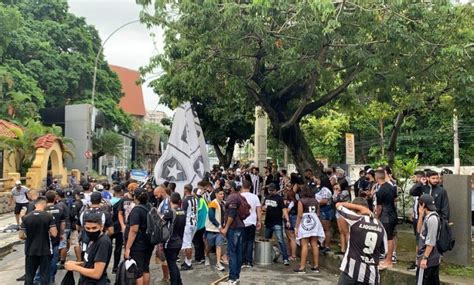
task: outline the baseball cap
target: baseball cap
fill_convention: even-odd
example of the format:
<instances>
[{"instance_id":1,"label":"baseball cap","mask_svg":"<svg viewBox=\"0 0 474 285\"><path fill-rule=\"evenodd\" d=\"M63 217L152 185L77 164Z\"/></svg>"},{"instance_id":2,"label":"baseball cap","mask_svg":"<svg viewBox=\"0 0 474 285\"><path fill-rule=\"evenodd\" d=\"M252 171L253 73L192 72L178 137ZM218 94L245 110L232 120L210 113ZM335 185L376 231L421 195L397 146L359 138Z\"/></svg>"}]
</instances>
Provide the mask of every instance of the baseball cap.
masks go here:
<instances>
[{"instance_id":1,"label":"baseball cap","mask_svg":"<svg viewBox=\"0 0 474 285\"><path fill-rule=\"evenodd\" d=\"M85 222L89 222L101 224L101 225L105 223L105 216L102 211L88 210L84 212L83 221Z\"/></svg>"},{"instance_id":2,"label":"baseball cap","mask_svg":"<svg viewBox=\"0 0 474 285\"><path fill-rule=\"evenodd\" d=\"M137 197L139 196L147 190L143 189L145 188L139 187L137 188L136 188L134 192L134 196Z\"/></svg>"},{"instance_id":3,"label":"baseball cap","mask_svg":"<svg viewBox=\"0 0 474 285\"><path fill-rule=\"evenodd\" d=\"M101 191L105 188L104 187L102 184L99 184L95 185L94 189L97 191Z\"/></svg>"},{"instance_id":4,"label":"baseball cap","mask_svg":"<svg viewBox=\"0 0 474 285\"><path fill-rule=\"evenodd\" d=\"M102 194L99 192L93 192L90 197L90 200L92 204L100 204L100 203L102 199Z\"/></svg>"},{"instance_id":5,"label":"baseball cap","mask_svg":"<svg viewBox=\"0 0 474 285\"><path fill-rule=\"evenodd\" d=\"M21 181L19 180L18 179L15 183L15 185L21 185Z\"/></svg>"},{"instance_id":6,"label":"baseball cap","mask_svg":"<svg viewBox=\"0 0 474 285\"><path fill-rule=\"evenodd\" d=\"M431 195L427 194L423 194L419 199L419 201L426 205L427 208L432 211L436 211L437 210L436 207L434 200L434 199Z\"/></svg>"},{"instance_id":7,"label":"baseball cap","mask_svg":"<svg viewBox=\"0 0 474 285\"><path fill-rule=\"evenodd\" d=\"M277 188L275 184L274 183L270 183L268 186L268 191L273 191L277 190Z\"/></svg>"}]
</instances>

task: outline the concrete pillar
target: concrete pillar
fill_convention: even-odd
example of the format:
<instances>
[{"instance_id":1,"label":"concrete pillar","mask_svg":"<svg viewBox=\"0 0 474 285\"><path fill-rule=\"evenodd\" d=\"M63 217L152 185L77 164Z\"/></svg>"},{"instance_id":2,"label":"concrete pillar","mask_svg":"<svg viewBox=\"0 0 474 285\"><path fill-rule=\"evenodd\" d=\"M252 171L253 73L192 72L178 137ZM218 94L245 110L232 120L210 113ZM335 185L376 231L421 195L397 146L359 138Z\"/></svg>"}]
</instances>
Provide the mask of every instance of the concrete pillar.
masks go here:
<instances>
[{"instance_id":1,"label":"concrete pillar","mask_svg":"<svg viewBox=\"0 0 474 285\"><path fill-rule=\"evenodd\" d=\"M451 227L454 237L456 241L453 250L449 251L444 254L444 261L464 266L470 266L472 261L471 223L471 201L472 197L471 188L471 177L467 175L443 175L443 185L447 192L450 202L450 222L453 223Z\"/></svg>"},{"instance_id":2,"label":"concrete pillar","mask_svg":"<svg viewBox=\"0 0 474 285\"><path fill-rule=\"evenodd\" d=\"M67 168L72 169L78 169L82 172L89 172L92 168L92 159L88 159L85 157L85 153L88 149L92 151L91 132L91 113L92 107L88 104L78 104L74 105L67 105L65 108L65 136L74 140L74 149L75 159L67 158L65 162Z\"/></svg>"},{"instance_id":3,"label":"concrete pillar","mask_svg":"<svg viewBox=\"0 0 474 285\"><path fill-rule=\"evenodd\" d=\"M255 125L255 155L254 159L255 161L255 165L260 169L260 174L264 175L264 171L263 167L266 166L267 150L267 116L265 112L259 107L255 107L255 116L256 120Z\"/></svg>"}]
</instances>

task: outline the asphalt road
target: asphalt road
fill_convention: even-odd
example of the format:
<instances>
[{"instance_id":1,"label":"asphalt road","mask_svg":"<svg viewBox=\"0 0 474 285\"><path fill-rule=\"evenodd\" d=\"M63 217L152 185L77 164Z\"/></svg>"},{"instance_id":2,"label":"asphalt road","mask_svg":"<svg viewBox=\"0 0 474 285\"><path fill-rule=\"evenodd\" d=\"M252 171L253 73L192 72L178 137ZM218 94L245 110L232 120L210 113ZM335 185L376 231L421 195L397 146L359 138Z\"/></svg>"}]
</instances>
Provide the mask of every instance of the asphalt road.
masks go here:
<instances>
[{"instance_id":1,"label":"asphalt road","mask_svg":"<svg viewBox=\"0 0 474 285\"><path fill-rule=\"evenodd\" d=\"M244 269L241 274L241 280L240 284L287 284L297 285L310 284L337 284L337 276L329 273L324 270L317 274L308 273L304 274L296 274L291 271L298 265L292 263L290 267L286 267L281 264L276 264L269 267L255 267L251 269ZM25 260L23 252L24 244L14 245L14 251L0 259L0 284L5 284L12 285L23 284L15 279L24 274L24 264ZM183 283L195 285L202 284L210 284L224 276L227 273L216 271L213 266L209 267L205 267L202 265L194 265L194 270L182 272ZM162 274L159 265L154 264L154 257L152 257L151 265L151 269L153 284L166 284L161 282ZM60 269L56 277L56 284L60 284L63 277L66 271ZM114 285L114 275L110 273L111 267L109 265L109 277Z\"/></svg>"}]
</instances>

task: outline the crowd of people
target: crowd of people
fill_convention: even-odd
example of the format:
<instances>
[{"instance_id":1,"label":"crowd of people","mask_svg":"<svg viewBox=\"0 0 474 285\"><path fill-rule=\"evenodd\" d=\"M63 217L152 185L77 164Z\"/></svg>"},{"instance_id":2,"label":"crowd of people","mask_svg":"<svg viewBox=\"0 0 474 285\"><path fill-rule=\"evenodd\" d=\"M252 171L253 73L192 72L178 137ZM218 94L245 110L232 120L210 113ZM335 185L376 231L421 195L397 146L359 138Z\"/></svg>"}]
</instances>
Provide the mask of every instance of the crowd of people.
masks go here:
<instances>
[{"instance_id":1,"label":"crowd of people","mask_svg":"<svg viewBox=\"0 0 474 285\"><path fill-rule=\"evenodd\" d=\"M396 260L397 195L397 184L389 167L372 168L367 166L360 173L360 179L352 184L342 169L325 168L320 176L307 169L301 174L266 168L262 177L257 167L227 169L215 168L195 187L186 184L183 189L177 189L175 183L169 182L156 186L152 181L140 184L135 181L103 183L93 180L82 181L81 185L65 190L53 185L46 191L28 190L18 181L12 192L17 206L15 210L20 228L20 238L26 240L25 247L26 262L25 275L16 280L29 284L54 284L58 268L77 272L81 275L79 284L109 284L111 278L106 273L110 261L114 275L119 271L122 260L134 260L134 277L138 285L149 285L151 280L150 263L153 257L161 265L163 280L173 284L183 284L180 271L194 270L193 264L212 266L219 271L229 271L228 284L239 284L241 269L254 267L254 247L256 239L276 242L284 266L295 264L294 273L319 272L319 258L332 251L343 256L339 284L380 284L379 271L391 267ZM438 173L428 170L417 172L410 193L414 199L413 223L417 242L417 256L413 267L421 284L438 284L440 255L436 248L439 217L449 219L449 203L447 193L440 184ZM149 213L154 207L170 230L170 237L164 243L152 244L149 235ZM299 262L296 254L300 246ZM307 267L311 247L311 259ZM72 255L67 262L68 251ZM337 234L338 241L332 239Z\"/></svg>"}]
</instances>

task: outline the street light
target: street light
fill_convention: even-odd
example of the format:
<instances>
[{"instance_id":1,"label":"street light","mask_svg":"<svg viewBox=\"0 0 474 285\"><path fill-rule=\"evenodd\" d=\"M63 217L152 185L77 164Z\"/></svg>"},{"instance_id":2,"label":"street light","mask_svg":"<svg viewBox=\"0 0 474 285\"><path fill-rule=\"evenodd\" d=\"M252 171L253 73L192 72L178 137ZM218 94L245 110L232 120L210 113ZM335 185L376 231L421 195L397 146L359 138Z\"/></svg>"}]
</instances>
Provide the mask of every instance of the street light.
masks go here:
<instances>
[{"instance_id":1,"label":"street light","mask_svg":"<svg viewBox=\"0 0 474 285\"><path fill-rule=\"evenodd\" d=\"M116 33L123 28L134 23L140 22L140 20L133 20L122 25L116 29L105 39L100 47L99 51L97 53L95 60L94 71L93 75L92 94L91 103L94 108L95 104L95 97L96 81L98 65L98 61L101 54L105 45L110 38Z\"/></svg>"},{"instance_id":2,"label":"street light","mask_svg":"<svg viewBox=\"0 0 474 285\"><path fill-rule=\"evenodd\" d=\"M88 150L92 152L92 136L95 129L94 111L95 105L95 98L96 86L97 74L98 64L99 58L103 50L105 45L110 38L116 33L123 28L127 26L141 21L139 20L133 20L122 25L113 31L102 43L96 55L94 66L93 79L92 88L91 103L91 107L89 113L90 122L89 127L89 132L88 137L89 143ZM86 166L85 172L87 177L89 170L89 161Z\"/></svg>"}]
</instances>

